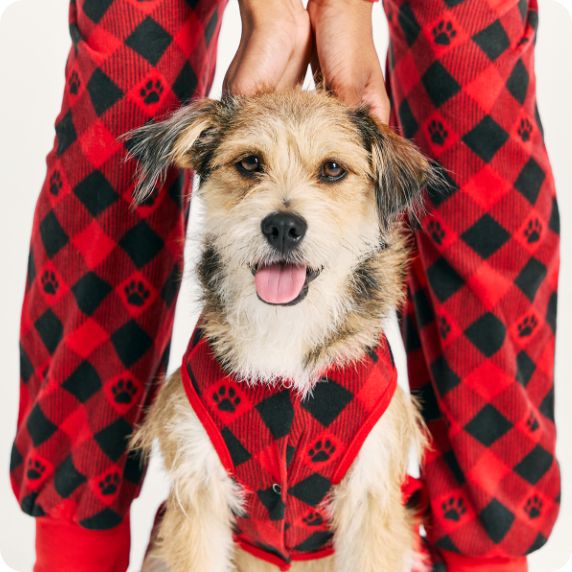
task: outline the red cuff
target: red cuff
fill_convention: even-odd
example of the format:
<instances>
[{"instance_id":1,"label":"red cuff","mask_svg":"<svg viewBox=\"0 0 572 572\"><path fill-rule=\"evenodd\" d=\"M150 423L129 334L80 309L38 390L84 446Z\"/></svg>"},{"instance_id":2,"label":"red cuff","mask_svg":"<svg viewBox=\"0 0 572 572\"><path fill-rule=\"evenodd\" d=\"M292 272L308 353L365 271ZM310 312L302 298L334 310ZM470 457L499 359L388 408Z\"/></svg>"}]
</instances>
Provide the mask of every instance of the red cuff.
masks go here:
<instances>
[{"instance_id":1,"label":"red cuff","mask_svg":"<svg viewBox=\"0 0 572 572\"><path fill-rule=\"evenodd\" d=\"M505 557L480 558L464 556L448 551L441 551L440 554L446 566L447 572L527 572L528 568L526 557L511 558Z\"/></svg>"},{"instance_id":2,"label":"red cuff","mask_svg":"<svg viewBox=\"0 0 572 572\"><path fill-rule=\"evenodd\" d=\"M107 530L90 530L73 523L45 517L36 518L36 561L33 572L126 572L129 562L130 536L129 518L125 518L123 522L115 528Z\"/></svg>"}]
</instances>

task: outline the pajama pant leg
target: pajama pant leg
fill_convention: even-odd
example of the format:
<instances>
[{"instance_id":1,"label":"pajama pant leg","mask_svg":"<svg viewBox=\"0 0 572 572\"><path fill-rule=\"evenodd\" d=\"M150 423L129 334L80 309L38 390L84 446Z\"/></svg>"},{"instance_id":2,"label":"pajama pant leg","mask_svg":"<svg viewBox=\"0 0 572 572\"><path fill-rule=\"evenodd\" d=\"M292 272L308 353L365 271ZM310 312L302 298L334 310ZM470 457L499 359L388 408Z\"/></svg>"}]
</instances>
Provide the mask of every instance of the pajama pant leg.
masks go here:
<instances>
[{"instance_id":1,"label":"pajama pant leg","mask_svg":"<svg viewBox=\"0 0 572 572\"><path fill-rule=\"evenodd\" d=\"M175 305L182 268L187 204L184 193L189 178L172 171L164 188L136 209L132 207L134 161L124 163L127 143L117 137L180 105L192 97L206 95L214 76L217 40L225 1L143 0L83 0L70 2L70 30L73 43L68 59L62 109L55 122L55 144L47 159L47 175L38 200L33 225L26 290L21 319L21 388L18 427L11 458L12 486L23 510L47 524L54 519L97 531L120 526L139 490L143 471L139 457L126 455L126 440L154 391L153 380L165 372Z\"/></svg>"},{"instance_id":2,"label":"pajama pant leg","mask_svg":"<svg viewBox=\"0 0 572 572\"><path fill-rule=\"evenodd\" d=\"M553 367L559 250L559 219L554 187L535 96L534 45L538 18L536 0L385 0L390 30L388 81L393 107L393 123L441 166L449 187L429 189L428 208L415 232L416 251L408 282L408 299L402 322L411 387L420 400L432 443L421 470L430 495L430 514L426 523L429 543L443 554L452 571L463 558L519 558L545 544L558 513L560 479L555 450Z\"/></svg>"}]
</instances>

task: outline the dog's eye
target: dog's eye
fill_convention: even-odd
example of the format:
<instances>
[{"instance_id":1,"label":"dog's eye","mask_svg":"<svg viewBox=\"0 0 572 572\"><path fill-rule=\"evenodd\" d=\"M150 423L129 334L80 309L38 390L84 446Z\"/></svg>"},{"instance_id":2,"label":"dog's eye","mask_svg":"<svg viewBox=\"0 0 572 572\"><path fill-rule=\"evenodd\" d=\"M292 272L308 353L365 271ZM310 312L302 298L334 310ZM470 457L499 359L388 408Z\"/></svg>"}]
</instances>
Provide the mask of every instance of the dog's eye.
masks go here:
<instances>
[{"instance_id":1,"label":"dog's eye","mask_svg":"<svg viewBox=\"0 0 572 572\"><path fill-rule=\"evenodd\" d=\"M320 179L325 182L335 182L340 180L348 173L340 164L335 161L326 161L321 168L320 175Z\"/></svg>"},{"instance_id":2,"label":"dog's eye","mask_svg":"<svg viewBox=\"0 0 572 572\"><path fill-rule=\"evenodd\" d=\"M243 174L249 176L261 171L261 162L259 157L255 155L250 155L239 160L236 164L237 169Z\"/></svg>"}]
</instances>

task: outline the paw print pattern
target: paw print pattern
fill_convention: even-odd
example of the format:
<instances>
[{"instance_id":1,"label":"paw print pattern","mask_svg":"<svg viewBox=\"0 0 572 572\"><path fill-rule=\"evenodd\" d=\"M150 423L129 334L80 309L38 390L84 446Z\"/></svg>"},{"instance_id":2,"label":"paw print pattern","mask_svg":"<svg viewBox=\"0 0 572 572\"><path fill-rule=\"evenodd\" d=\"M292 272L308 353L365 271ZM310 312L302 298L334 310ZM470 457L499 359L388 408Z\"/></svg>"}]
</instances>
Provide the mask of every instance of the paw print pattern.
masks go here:
<instances>
[{"instance_id":1,"label":"paw print pattern","mask_svg":"<svg viewBox=\"0 0 572 572\"><path fill-rule=\"evenodd\" d=\"M56 276L54 272L46 269L42 275L41 280L42 287L45 293L49 295L55 295L59 287L59 283Z\"/></svg>"},{"instance_id":2,"label":"paw print pattern","mask_svg":"<svg viewBox=\"0 0 572 572\"><path fill-rule=\"evenodd\" d=\"M140 95L146 105L158 103L164 91L163 83L158 79L154 80L148 80L145 85L145 86L140 89Z\"/></svg>"},{"instance_id":3,"label":"paw print pattern","mask_svg":"<svg viewBox=\"0 0 572 572\"><path fill-rule=\"evenodd\" d=\"M321 514L314 511L310 511L307 515L303 517L303 522L308 526L312 527L319 526L323 524L324 520Z\"/></svg>"},{"instance_id":4,"label":"paw print pattern","mask_svg":"<svg viewBox=\"0 0 572 572\"><path fill-rule=\"evenodd\" d=\"M449 134L445 128L442 122L437 120L433 120L428 124L428 129L430 137L433 143L440 146L444 145Z\"/></svg>"},{"instance_id":5,"label":"paw print pattern","mask_svg":"<svg viewBox=\"0 0 572 572\"><path fill-rule=\"evenodd\" d=\"M150 294L149 290L145 286L143 283L144 282L133 280L126 286L124 290L127 300L127 302L131 305L140 307L144 305Z\"/></svg>"},{"instance_id":6,"label":"paw print pattern","mask_svg":"<svg viewBox=\"0 0 572 572\"><path fill-rule=\"evenodd\" d=\"M529 221L524 231L524 235L528 243L532 244L539 241L542 231L542 226L541 222L538 218L534 218Z\"/></svg>"},{"instance_id":7,"label":"paw print pattern","mask_svg":"<svg viewBox=\"0 0 572 572\"><path fill-rule=\"evenodd\" d=\"M103 478L98 484L101 494L106 496L114 494L117 490L120 482L120 476L116 473L111 473Z\"/></svg>"},{"instance_id":8,"label":"paw print pattern","mask_svg":"<svg viewBox=\"0 0 572 572\"><path fill-rule=\"evenodd\" d=\"M543 501L536 495L532 495L526 502L524 509L528 516L531 520L537 518L541 515L543 506Z\"/></svg>"},{"instance_id":9,"label":"paw print pattern","mask_svg":"<svg viewBox=\"0 0 572 572\"><path fill-rule=\"evenodd\" d=\"M524 338L522 337L527 337L531 335L538 324L538 319L534 315L530 315L524 317L522 321L517 325L518 333L519 337Z\"/></svg>"},{"instance_id":10,"label":"paw print pattern","mask_svg":"<svg viewBox=\"0 0 572 572\"><path fill-rule=\"evenodd\" d=\"M318 463L328 461L335 452L336 448L334 444L328 439L318 439L308 453L313 463Z\"/></svg>"},{"instance_id":11,"label":"paw print pattern","mask_svg":"<svg viewBox=\"0 0 572 572\"><path fill-rule=\"evenodd\" d=\"M528 417L526 423L527 426L530 431L531 432L535 432L539 427L539 422L537 418L533 412L531 412Z\"/></svg>"},{"instance_id":12,"label":"paw print pattern","mask_svg":"<svg viewBox=\"0 0 572 572\"><path fill-rule=\"evenodd\" d=\"M451 330L451 327L447 320L444 316L440 316L438 322L439 332L442 338L446 339L449 334Z\"/></svg>"},{"instance_id":13,"label":"paw print pattern","mask_svg":"<svg viewBox=\"0 0 572 572\"><path fill-rule=\"evenodd\" d=\"M431 237L437 244L441 245L446 234L440 223L436 220L431 220L428 224L427 229Z\"/></svg>"},{"instance_id":14,"label":"paw print pattern","mask_svg":"<svg viewBox=\"0 0 572 572\"><path fill-rule=\"evenodd\" d=\"M56 169L51 175L49 181L49 190L52 195L57 196L61 190L63 183L62 184L61 173Z\"/></svg>"},{"instance_id":15,"label":"paw print pattern","mask_svg":"<svg viewBox=\"0 0 572 572\"><path fill-rule=\"evenodd\" d=\"M69 90L72 95L76 95L78 94L81 83L78 73L75 70L71 73L68 84L69 86Z\"/></svg>"},{"instance_id":16,"label":"paw print pattern","mask_svg":"<svg viewBox=\"0 0 572 572\"><path fill-rule=\"evenodd\" d=\"M137 391L136 387L132 380L120 378L112 387L111 389L113 396L114 401L118 404L126 405L131 403Z\"/></svg>"},{"instance_id":17,"label":"paw print pattern","mask_svg":"<svg viewBox=\"0 0 572 572\"><path fill-rule=\"evenodd\" d=\"M526 118L522 118L520 122L517 132L522 141L525 142L529 141L532 133L533 127L532 123Z\"/></svg>"},{"instance_id":18,"label":"paw print pattern","mask_svg":"<svg viewBox=\"0 0 572 572\"><path fill-rule=\"evenodd\" d=\"M446 501L442 503L443 514L446 519L458 522L466 512L466 508L464 502L462 498L451 497Z\"/></svg>"},{"instance_id":19,"label":"paw print pattern","mask_svg":"<svg viewBox=\"0 0 572 572\"><path fill-rule=\"evenodd\" d=\"M456 37L457 33L453 25L450 21L446 21L442 20L434 27L432 31L433 37L435 43L440 45L447 46L451 44L452 40Z\"/></svg>"},{"instance_id":20,"label":"paw print pattern","mask_svg":"<svg viewBox=\"0 0 572 572\"><path fill-rule=\"evenodd\" d=\"M219 410L230 413L234 413L241 402L241 398L236 394L236 390L232 387L228 387L223 385L213 394L213 400Z\"/></svg>"},{"instance_id":21,"label":"paw print pattern","mask_svg":"<svg viewBox=\"0 0 572 572\"><path fill-rule=\"evenodd\" d=\"M46 470L46 466L40 461L35 459L29 459L27 465L27 469L26 474L28 479L33 480L37 480L41 478Z\"/></svg>"}]
</instances>

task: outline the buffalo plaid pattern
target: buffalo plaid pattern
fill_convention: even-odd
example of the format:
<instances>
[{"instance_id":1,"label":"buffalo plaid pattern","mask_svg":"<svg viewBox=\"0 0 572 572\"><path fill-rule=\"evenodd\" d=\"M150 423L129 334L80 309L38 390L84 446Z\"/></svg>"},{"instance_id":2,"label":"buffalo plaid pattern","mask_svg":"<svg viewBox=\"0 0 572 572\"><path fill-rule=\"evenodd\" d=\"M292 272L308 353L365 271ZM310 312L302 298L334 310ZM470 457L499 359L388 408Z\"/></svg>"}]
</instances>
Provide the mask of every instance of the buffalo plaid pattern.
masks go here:
<instances>
[{"instance_id":1,"label":"buffalo plaid pattern","mask_svg":"<svg viewBox=\"0 0 572 572\"><path fill-rule=\"evenodd\" d=\"M175 302L181 273L186 214L185 179L172 172L164 190L136 209L131 206L133 164L124 163L126 148L118 136L186 102L190 97L206 95L213 78L217 40L224 2L145 0L79 0L70 4L70 30L73 44L66 66L66 84L62 110L57 119L55 145L47 159L47 176L38 201L33 225L27 285L21 321L21 392L19 422L11 458L12 484L24 511L35 516L47 515L74 521L90 529L112 528L121 521L140 485L143 469L139 458L126 455L126 439L154 391L150 381L165 371Z\"/></svg>"},{"instance_id":2,"label":"buffalo plaid pattern","mask_svg":"<svg viewBox=\"0 0 572 572\"><path fill-rule=\"evenodd\" d=\"M472 556L522 555L544 545L558 512L559 474L554 456L553 359L556 319L559 217L536 101L533 56L537 19L536 0L385 0L391 35L387 79L393 102L393 123L442 166L448 187L429 189L428 209L415 233L417 252L408 281L409 298L402 319L412 388L420 399L434 441L422 467L432 503L426 526L432 546ZM49 515L96 529L115 527L138 492L142 475L140 460L125 453L126 437L155 392L152 381L165 369L174 307L182 265L182 245L186 216L184 190L188 179L171 172L164 189L135 210L130 207L133 164L124 164L125 146L117 136L208 91L214 72L216 45L224 1L178 0L71 0L70 31L73 43L66 68L66 89L34 221L21 326L21 393L18 429L11 457L12 485L24 511L35 516Z\"/></svg>"},{"instance_id":3,"label":"buffalo plaid pattern","mask_svg":"<svg viewBox=\"0 0 572 572\"><path fill-rule=\"evenodd\" d=\"M441 166L449 187L429 189L428 209L415 232L417 250L408 281L408 300L402 319L411 386L420 399L434 443L423 464L423 474L431 501L431 515L426 525L432 546L473 556L521 556L545 544L558 512L560 478L554 455L555 445L553 374L554 344L559 254L559 219L554 187L535 99L534 46L538 18L536 1L460 0L435 0L404 2L385 1L391 41L388 59L388 80L393 102L393 120L405 136L410 137Z\"/></svg>"},{"instance_id":4,"label":"buffalo plaid pattern","mask_svg":"<svg viewBox=\"0 0 572 572\"><path fill-rule=\"evenodd\" d=\"M224 466L246 493L244 514L237 515L235 539L246 550L276 565L282 570L289 570L291 561L327 556L333 552L332 534L325 505L330 489L344 477L369 432L387 408L396 388L396 369L386 337L360 362L344 368L332 367L325 372L310 394L303 396L281 383L249 385L247 381L239 381L223 371L214 356L207 340L198 327L192 336L181 367L183 383L191 405L210 437Z\"/></svg>"}]
</instances>

